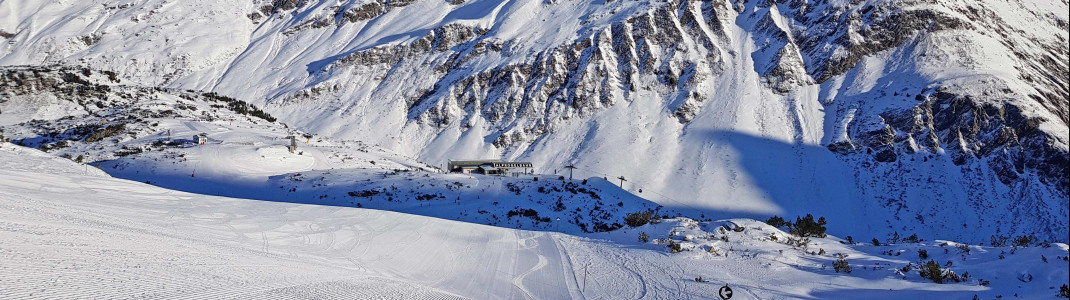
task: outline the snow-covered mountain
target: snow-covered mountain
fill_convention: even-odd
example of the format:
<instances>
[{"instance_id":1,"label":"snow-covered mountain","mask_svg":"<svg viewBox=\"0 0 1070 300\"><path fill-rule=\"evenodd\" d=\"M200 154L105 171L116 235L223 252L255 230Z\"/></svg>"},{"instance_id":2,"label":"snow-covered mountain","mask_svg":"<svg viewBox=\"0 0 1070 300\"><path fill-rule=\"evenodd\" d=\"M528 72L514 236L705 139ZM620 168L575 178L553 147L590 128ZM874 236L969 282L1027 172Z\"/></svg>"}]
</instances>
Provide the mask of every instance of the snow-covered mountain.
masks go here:
<instances>
[{"instance_id":1,"label":"snow-covered mountain","mask_svg":"<svg viewBox=\"0 0 1070 300\"><path fill-rule=\"evenodd\" d=\"M442 174L438 168L359 141L333 139L304 133L276 121L274 117L242 101L211 93L122 85L123 79L112 73L62 66L5 68L0 79L0 93L6 96L0 107L5 112L0 119L0 137L19 145L35 148L104 170L113 176L180 191L248 199L348 207L372 208L504 227L577 233L610 231L623 228L625 215L646 210L673 216L681 214L623 190L602 178L581 179L566 183L563 176L536 174L509 176L472 176L468 174ZM292 136L299 140L296 151L288 151Z\"/></svg>"},{"instance_id":2,"label":"snow-covered mountain","mask_svg":"<svg viewBox=\"0 0 1070 300\"><path fill-rule=\"evenodd\" d=\"M301 130L340 139L356 139L437 165L449 158L490 157L532 160L547 174L574 162L584 177L627 177L629 188L665 206L717 216L825 215L836 232L865 236L898 233L981 242L993 234L1016 235L1031 234L1064 242L1070 234L1068 215L1068 80L1068 5L1066 1L645 1L489 0L449 1L293 1L7 1L0 2L0 65L65 64L112 71L135 85L209 91L250 102Z\"/></svg>"},{"instance_id":3,"label":"snow-covered mountain","mask_svg":"<svg viewBox=\"0 0 1070 300\"><path fill-rule=\"evenodd\" d=\"M171 299L207 298L366 299L586 299L709 299L728 284L740 299L799 298L861 298L884 299L927 298L937 295L958 297L1047 299L1067 290L1067 244L1059 243L992 247L937 241L882 244L850 243L834 237L798 238L759 221L739 219L706 222L677 218L609 233L567 234L510 229L371 209L256 201L181 192L117 178L47 153L0 142L0 275L0 296L17 299L92 298L138 298ZM941 285L921 276L932 263L946 277ZM648 241L636 240L640 233L650 236ZM413 186L429 182L415 179Z\"/></svg>"}]
</instances>

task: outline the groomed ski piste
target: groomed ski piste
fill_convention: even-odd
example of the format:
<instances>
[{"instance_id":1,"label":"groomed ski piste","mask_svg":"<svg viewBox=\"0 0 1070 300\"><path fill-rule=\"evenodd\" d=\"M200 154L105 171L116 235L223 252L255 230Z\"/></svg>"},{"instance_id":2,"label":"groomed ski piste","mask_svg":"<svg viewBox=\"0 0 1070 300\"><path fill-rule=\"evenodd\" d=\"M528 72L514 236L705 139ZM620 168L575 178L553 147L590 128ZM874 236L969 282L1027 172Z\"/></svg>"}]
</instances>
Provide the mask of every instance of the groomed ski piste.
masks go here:
<instances>
[{"instance_id":1,"label":"groomed ski piste","mask_svg":"<svg viewBox=\"0 0 1070 300\"><path fill-rule=\"evenodd\" d=\"M735 299L1051 299L1070 294L1068 269L1067 126L1068 1L840 0L819 1L297 0L188 1L159 0L0 0L0 140L0 184L0 299L277 299L717 299L721 287L732 287ZM445 159L489 158L534 162L536 173L514 176L443 174ZM827 222L827 237L803 237L798 217L808 214ZM796 225L775 227L763 222L774 214ZM650 218L629 225L626 216L650 211ZM290 135L298 139L297 152L286 151ZM561 167L578 165L574 180Z\"/></svg>"},{"instance_id":2,"label":"groomed ski piste","mask_svg":"<svg viewBox=\"0 0 1070 300\"><path fill-rule=\"evenodd\" d=\"M943 240L871 244L867 238L849 244L831 232L827 238L799 238L762 222L748 219L701 221L681 217L655 220L656 224L622 228L609 232L585 233L575 227L561 229L524 225L536 231L511 228L520 222L493 226L418 215L431 211L426 204L384 206L408 213L353 207L254 200L184 192L113 177L94 167L5 142L0 147L0 283L0 295L8 299L139 298L219 299L223 298L370 299L711 299L726 284L734 290L734 299L820 298L920 299L925 298L998 298L1051 299L1068 280L1067 244L1059 243L996 247L959 244ZM390 184L412 189L455 180L456 175L426 173L393 179ZM942 271L955 271L961 281L938 284L919 276L919 266L930 260L937 262ZM341 178L390 177L386 171L353 169ZM463 183L523 180L465 174ZM837 272L832 265L842 256L853 272ZM497 200L527 198L528 189L517 195L511 191ZM429 207L478 205L442 201ZM245 168L267 168L248 161ZM642 232L650 236L646 243L638 239ZM309 155L313 166L321 156ZM676 253L667 245L680 245Z\"/></svg>"}]
</instances>

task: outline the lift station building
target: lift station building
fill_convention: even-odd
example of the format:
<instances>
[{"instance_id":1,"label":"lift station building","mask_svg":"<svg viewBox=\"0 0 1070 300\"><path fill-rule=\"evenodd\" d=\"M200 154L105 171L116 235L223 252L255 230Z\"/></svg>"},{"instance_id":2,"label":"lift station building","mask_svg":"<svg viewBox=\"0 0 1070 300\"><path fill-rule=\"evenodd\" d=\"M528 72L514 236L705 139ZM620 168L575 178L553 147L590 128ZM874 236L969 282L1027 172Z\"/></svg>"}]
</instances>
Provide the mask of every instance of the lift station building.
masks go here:
<instances>
[{"instance_id":1,"label":"lift station building","mask_svg":"<svg viewBox=\"0 0 1070 300\"><path fill-rule=\"evenodd\" d=\"M492 174L503 175L516 172L523 168L523 173L530 173L534 165L530 162L514 162L489 159L480 159L478 160L449 160L447 166L447 170L452 173L465 173Z\"/></svg>"}]
</instances>

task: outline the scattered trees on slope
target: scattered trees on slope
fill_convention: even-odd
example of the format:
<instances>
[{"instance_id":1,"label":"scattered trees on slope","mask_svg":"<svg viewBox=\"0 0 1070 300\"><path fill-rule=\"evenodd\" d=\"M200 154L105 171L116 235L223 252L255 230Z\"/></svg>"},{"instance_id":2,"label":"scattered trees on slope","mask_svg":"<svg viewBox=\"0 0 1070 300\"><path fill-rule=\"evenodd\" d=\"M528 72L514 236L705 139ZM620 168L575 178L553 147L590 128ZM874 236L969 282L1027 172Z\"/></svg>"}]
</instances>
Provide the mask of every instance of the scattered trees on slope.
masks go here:
<instances>
[{"instance_id":1,"label":"scattered trees on slope","mask_svg":"<svg viewBox=\"0 0 1070 300\"><path fill-rule=\"evenodd\" d=\"M793 235L801 237L818 237L822 238L826 237L826 229L827 222L825 218L821 217L815 220L812 214L808 214L804 217L798 217L794 223L786 221L786 220L778 216L774 216L768 219L766 223L774 227L780 228L787 227Z\"/></svg>"},{"instance_id":2,"label":"scattered trees on slope","mask_svg":"<svg viewBox=\"0 0 1070 300\"><path fill-rule=\"evenodd\" d=\"M941 268L940 264L935 262L934 260L930 260L919 268L919 275L936 283L955 282L960 282L961 278L956 273L949 269Z\"/></svg>"},{"instance_id":3,"label":"scattered trees on slope","mask_svg":"<svg viewBox=\"0 0 1070 300\"><path fill-rule=\"evenodd\" d=\"M645 211L630 213L624 218L627 225L631 227L638 227L649 223L656 218L654 211L650 210Z\"/></svg>"},{"instance_id":4,"label":"scattered trees on slope","mask_svg":"<svg viewBox=\"0 0 1070 300\"><path fill-rule=\"evenodd\" d=\"M790 228L792 224L784 219L778 216L772 216L774 217L770 217L768 220L764 221L769 225L777 228L788 227Z\"/></svg>"},{"instance_id":5,"label":"scattered trees on slope","mask_svg":"<svg viewBox=\"0 0 1070 300\"><path fill-rule=\"evenodd\" d=\"M847 255L841 254L837 254L838 259L833 263L834 270L838 273L841 272L850 273L853 271L852 270L849 264L845 259Z\"/></svg>"},{"instance_id":6,"label":"scattered trees on slope","mask_svg":"<svg viewBox=\"0 0 1070 300\"><path fill-rule=\"evenodd\" d=\"M120 124L107 127L102 130L97 131L91 134L87 137L85 139L86 142L96 142L112 136L114 136L125 131L125 124Z\"/></svg>"},{"instance_id":7,"label":"scattered trees on slope","mask_svg":"<svg viewBox=\"0 0 1070 300\"><path fill-rule=\"evenodd\" d=\"M275 122L276 118L258 108L254 105L248 103L231 97L225 96L212 92L202 94L205 98L219 102L223 102L227 104L227 108L237 113L244 115L249 115L271 122Z\"/></svg>"},{"instance_id":8,"label":"scattered trees on slope","mask_svg":"<svg viewBox=\"0 0 1070 300\"><path fill-rule=\"evenodd\" d=\"M817 237L822 238L826 237L825 231L827 230L825 226L827 223L824 217L820 217L816 222L811 214L808 214L804 217L797 219L792 230L792 234L802 237Z\"/></svg>"},{"instance_id":9,"label":"scattered trees on slope","mask_svg":"<svg viewBox=\"0 0 1070 300\"><path fill-rule=\"evenodd\" d=\"M681 245L670 238L668 241L667 247L670 249L671 253L678 253L682 251L682 247Z\"/></svg>"}]
</instances>

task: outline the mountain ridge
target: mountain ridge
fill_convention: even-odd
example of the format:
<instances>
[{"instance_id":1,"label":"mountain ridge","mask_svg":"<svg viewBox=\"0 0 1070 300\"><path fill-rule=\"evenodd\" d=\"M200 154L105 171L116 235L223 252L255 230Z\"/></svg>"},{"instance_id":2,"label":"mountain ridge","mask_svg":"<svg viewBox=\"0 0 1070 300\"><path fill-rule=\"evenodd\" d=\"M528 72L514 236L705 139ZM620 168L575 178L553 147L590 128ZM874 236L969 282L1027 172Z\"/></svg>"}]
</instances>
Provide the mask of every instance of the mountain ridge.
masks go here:
<instances>
[{"instance_id":1,"label":"mountain ridge","mask_svg":"<svg viewBox=\"0 0 1070 300\"><path fill-rule=\"evenodd\" d=\"M1036 234L1065 238L1067 234L1067 86L1067 19L1054 13L1067 8L1067 2L1010 3L1012 8L991 9L1004 2L928 1L674 1L667 2L497 1L460 1L256 1L167 3L163 1L93 6L76 13L77 3L65 10L37 10L37 14L8 16L0 29L16 33L0 46L0 64L67 63L113 70L143 84L213 91L249 101L305 131L361 140L433 163L450 158L486 156L529 159L551 171L570 163L582 164L591 176L627 176L633 189L660 193L653 200L714 215L831 214L852 210L862 233L916 232L984 241L988 234ZM99 30L63 28L54 16L77 16ZM968 223L981 226L979 237L954 229ZM131 58L149 52L148 64L128 63ZM1036 221L1007 225L998 220L1024 218ZM200 11L192 20L178 20L177 14ZM965 210L967 216L939 216L949 210ZM35 3L5 2L8 7Z\"/></svg>"}]
</instances>

